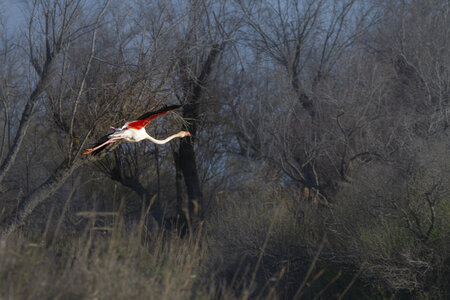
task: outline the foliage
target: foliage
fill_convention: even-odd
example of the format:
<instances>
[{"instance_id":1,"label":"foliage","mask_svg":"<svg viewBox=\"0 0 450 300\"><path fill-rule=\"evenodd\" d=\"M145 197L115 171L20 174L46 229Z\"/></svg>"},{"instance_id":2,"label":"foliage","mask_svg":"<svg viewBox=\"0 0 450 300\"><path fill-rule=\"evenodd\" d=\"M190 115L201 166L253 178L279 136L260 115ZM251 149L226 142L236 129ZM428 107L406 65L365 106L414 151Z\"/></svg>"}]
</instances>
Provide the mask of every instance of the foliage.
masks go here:
<instances>
[{"instance_id":1,"label":"foliage","mask_svg":"<svg viewBox=\"0 0 450 300\"><path fill-rule=\"evenodd\" d=\"M3 9L0 16L0 298L138 299L447 299L450 295L450 147L449 143L450 51L450 2L442 0L381 1L347 0L255 0L127 1L37 0L16 4L22 19L10 20ZM147 142L121 144L100 156L86 156L81 154L94 140L148 111L177 103L182 107L156 119L146 128L153 137L164 137L182 129L191 131L191 138L156 146Z\"/></svg>"}]
</instances>

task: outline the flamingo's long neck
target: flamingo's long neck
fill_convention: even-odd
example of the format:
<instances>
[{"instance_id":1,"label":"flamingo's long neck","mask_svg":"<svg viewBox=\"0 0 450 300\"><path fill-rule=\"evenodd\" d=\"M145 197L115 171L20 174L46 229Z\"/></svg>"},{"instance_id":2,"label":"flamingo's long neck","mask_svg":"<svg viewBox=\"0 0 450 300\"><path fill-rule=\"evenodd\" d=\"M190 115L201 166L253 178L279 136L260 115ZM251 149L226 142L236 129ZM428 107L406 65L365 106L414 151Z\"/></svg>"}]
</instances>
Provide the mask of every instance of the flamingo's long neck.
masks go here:
<instances>
[{"instance_id":1,"label":"flamingo's long neck","mask_svg":"<svg viewBox=\"0 0 450 300\"><path fill-rule=\"evenodd\" d=\"M147 134L147 139L153 142L153 143L160 144L164 144L175 138L180 137L179 133L172 135L166 138L167 139L159 140L154 138Z\"/></svg>"}]
</instances>

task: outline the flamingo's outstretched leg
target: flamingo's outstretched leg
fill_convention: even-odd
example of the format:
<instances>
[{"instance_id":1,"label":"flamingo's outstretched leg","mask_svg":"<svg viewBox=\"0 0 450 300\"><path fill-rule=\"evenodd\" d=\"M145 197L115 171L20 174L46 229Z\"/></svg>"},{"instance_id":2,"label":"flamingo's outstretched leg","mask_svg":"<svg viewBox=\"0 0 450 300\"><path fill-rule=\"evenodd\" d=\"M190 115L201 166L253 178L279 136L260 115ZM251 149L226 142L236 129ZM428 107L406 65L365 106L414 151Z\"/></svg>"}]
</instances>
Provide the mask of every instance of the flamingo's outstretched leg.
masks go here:
<instances>
[{"instance_id":1,"label":"flamingo's outstretched leg","mask_svg":"<svg viewBox=\"0 0 450 300\"><path fill-rule=\"evenodd\" d=\"M121 139L122 138L112 138L107 141L93 148L88 149L83 152L82 154L89 154L98 149L103 147L107 145L115 142Z\"/></svg>"}]
</instances>

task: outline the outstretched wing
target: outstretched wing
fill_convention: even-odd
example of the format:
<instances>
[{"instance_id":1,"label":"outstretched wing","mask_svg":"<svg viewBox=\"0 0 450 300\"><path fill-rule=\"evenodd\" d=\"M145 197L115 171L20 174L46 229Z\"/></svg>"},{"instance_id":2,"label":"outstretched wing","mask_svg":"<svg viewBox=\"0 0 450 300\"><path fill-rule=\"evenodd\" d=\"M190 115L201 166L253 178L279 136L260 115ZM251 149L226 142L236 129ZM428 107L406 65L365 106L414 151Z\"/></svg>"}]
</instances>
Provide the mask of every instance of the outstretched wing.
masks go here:
<instances>
[{"instance_id":1,"label":"outstretched wing","mask_svg":"<svg viewBox=\"0 0 450 300\"><path fill-rule=\"evenodd\" d=\"M156 111L146 113L141 116L135 121L133 121L127 124L127 128L133 129L137 129L138 130L144 127L152 120L157 117L177 108L181 107L181 105L173 105L169 106L166 106Z\"/></svg>"}]
</instances>

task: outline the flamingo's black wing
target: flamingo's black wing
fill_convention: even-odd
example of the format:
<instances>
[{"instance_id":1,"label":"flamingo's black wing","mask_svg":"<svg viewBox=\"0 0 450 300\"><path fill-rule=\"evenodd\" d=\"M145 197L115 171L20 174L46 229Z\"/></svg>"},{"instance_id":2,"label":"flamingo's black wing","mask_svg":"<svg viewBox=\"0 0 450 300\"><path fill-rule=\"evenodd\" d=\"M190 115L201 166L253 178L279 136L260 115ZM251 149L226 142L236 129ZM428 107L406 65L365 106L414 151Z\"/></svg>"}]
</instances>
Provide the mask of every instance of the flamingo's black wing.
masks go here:
<instances>
[{"instance_id":1,"label":"flamingo's black wing","mask_svg":"<svg viewBox=\"0 0 450 300\"><path fill-rule=\"evenodd\" d=\"M181 107L181 105L172 105L170 106L166 106L158 110L146 113L142 115L135 121L128 123L127 126L129 128L136 129L140 129L144 127L152 120L157 117L177 108Z\"/></svg>"}]
</instances>

